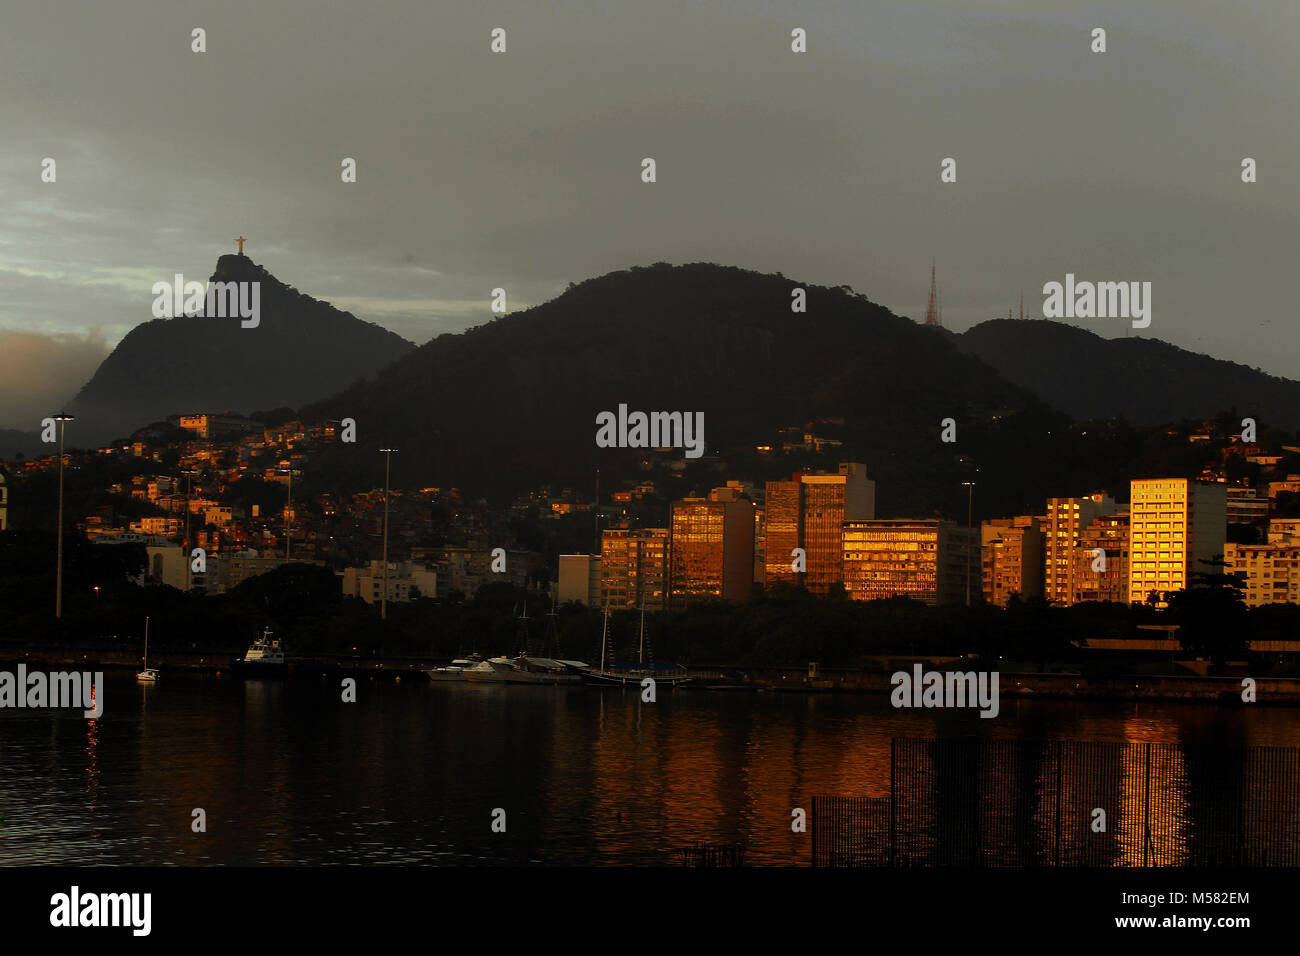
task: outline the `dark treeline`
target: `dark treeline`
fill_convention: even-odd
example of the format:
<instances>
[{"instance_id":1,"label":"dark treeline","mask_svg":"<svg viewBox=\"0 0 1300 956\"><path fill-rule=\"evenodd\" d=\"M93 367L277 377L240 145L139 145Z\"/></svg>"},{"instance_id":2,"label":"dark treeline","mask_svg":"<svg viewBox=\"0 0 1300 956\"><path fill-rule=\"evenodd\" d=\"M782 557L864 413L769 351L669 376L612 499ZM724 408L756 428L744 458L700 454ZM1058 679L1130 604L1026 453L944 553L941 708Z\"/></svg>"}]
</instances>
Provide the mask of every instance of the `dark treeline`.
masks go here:
<instances>
[{"instance_id":1,"label":"dark treeline","mask_svg":"<svg viewBox=\"0 0 1300 956\"><path fill-rule=\"evenodd\" d=\"M518 652L525 641L528 652L589 661L599 660L603 613L574 603L551 609L547 598L500 583L483 586L472 599L458 595L388 605L388 620L381 620L378 607L342 597L337 577L326 567L295 563L249 580L222 595L187 594L162 585L138 585L129 580L144 570L144 549L139 545L97 546L70 536L65 550L64 617L55 619L52 536L33 532L0 534L0 643L11 649L59 646L138 648L149 615L151 649L240 654L263 627L272 627L293 655L381 656L444 659L475 651L486 656ZM1140 625L1179 624L1189 649L1179 656L1203 656L1217 663L1244 659L1247 639L1293 640L1300 624L1300 606L1276 605L1248 611L1234 582L1223 575L1206 572L1196 588L1176 595L1169 610L1114 604L1083 604L1065 608L1017 601L1005 609L982 605L929 607L907 599L855 602L841 594L819 599L797 588L755 589L753 600L740 606L714 601L645 616L647 644L656 663L753 667L863 667L882 655L971 655L992 666L1112 672L1135 661L1080 650L1073 642L1090 638L1121 638L1158 632L1138 631ZM640 612L626 609L609 615L609 642L618 661L636 660L640 634ZM1254 665L1289 674L1291 666L1256 660ZM526 607L527 628L519 621Z\"/></svg>"}]
</instances>

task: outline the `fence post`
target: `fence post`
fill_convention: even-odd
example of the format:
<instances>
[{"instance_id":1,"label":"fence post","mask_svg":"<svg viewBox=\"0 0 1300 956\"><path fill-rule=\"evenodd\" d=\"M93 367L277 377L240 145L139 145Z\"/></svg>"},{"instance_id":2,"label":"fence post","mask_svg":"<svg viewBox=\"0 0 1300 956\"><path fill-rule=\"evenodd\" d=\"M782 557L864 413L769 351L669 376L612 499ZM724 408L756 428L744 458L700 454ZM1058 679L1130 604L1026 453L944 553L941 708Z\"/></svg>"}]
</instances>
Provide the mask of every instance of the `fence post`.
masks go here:
<instances>
[{"instance_id":1,"label":"fence post","mask_svg":"<svg viewBox=\"0 0 1300 956\"><path fill-rule=\"evenodd\" d=\"M895 805L896 801L897 781L896 758L896 738L891 737L890 760L890 805L889 828L889 858L891 867L896 866L895 840L896 824L896 810Z\"/></svg>"},{"instance_id":2,"label":"fence post","mask_svg":"<svg viewBox=\"0 0 1300 956\"><path fill-rule=\"evenodd\" d=\"M1055 865L1059 867L1061 863L1061 805L1063 781L1063 741L1059 740L1056 743L1057 771L1055 809Z\"/></svg>"},{"instance_id":3,"label":"fence post","mask_svg":"<svg viewBox=\"0 0 1300 956\"><path fill-rule=\"evenodd\" d=\"M810 821L811 841L811 867L817 867L817 806L818 798L814 795L811 799Z\"/></svg>"},{"instance_id":4,"label":"fence post","mask_svg":"<svg viewBox=\"0 0 1300 956\"><path fill-rule=\"evenodd\" d=\"M1150 771L1151 745L1149 741L1145 746L1144 804L1144 828L1143 851L1143 864L1144 868L1149 866L1148 857L1148 851L1151 845L1150 825L1150 808L1151 802Z\"/></svg>"}]
</instances>

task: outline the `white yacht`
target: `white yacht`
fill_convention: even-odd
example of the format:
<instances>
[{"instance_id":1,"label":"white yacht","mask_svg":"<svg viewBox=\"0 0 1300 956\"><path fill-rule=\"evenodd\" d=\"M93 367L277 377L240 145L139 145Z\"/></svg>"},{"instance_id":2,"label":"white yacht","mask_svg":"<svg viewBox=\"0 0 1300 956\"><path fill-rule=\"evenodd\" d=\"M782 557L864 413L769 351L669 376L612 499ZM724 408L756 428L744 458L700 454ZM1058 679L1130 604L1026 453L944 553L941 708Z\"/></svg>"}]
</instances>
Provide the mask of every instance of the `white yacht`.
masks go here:
<instances>
[{"instance_id":1,"label":"white yacht","mask_svg":"<svg viewBox=\"0 0 1300 956\"><path fill-rule=\"evenodd\" d=\"M499 657L483 661L462 672L466 681L480 683L531 684L538 685L575 684L582 682L582 671L589 667L584 662L564 661L521 655L515 658Z\"/></svg>"},{"instance_id":2,"label":"white yacht","mask_svg":"<svg viewBox=\"0 0 1300 956\"><path fill-rule=\"evenodd\" d=\"M466 680L465 672L483 662L479 654L472 654L468 657L454 659L448 666L424 669L424 673L433 681L439 682L446 681L454 681L458 682Z\"/></svg>"}]
</instances>

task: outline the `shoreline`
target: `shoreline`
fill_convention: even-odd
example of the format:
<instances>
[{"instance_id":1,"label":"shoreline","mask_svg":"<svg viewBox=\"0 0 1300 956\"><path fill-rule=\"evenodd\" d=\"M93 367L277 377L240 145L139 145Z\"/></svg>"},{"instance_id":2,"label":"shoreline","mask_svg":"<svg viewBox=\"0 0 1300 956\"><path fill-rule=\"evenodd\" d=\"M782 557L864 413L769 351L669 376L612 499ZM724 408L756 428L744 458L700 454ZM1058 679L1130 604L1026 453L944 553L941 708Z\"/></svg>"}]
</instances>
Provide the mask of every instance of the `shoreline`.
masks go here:
<instances>
[{"instance_id":1,"label":"shoreline","mask_svg":"<svg viewBox=\"0 0 1300 956\"><path fill-rule=\"evenodd\" d=\"M1222 677L1134 674L1100 678L1071 673L1029 673L999 672L999 695L1002 700L1048 699L1178 701L1247 706L1242 697L1244 675ZM701 678L713 682L682 688L691 691L887 695L893 690L892 675L898 669L825 671L811 678L806 667L773 668L719 667L715 665L697 670L734 672L741 679ZM288 657L290 667L298 676L323 677L338 674L428 680L422 671L440 664L428 658L323 655L309 658ZM141 667L140 655L132 652L79 648L0 649L0 670L19 663L54 670L132 670ZM163 651L150 655L150 665L159 669L213 676L231 676L233 653ZM1254 677L1256 705L1300 706L1300 677ZM949 661L931 666L961 669L962 665Z\"/></svg>"}]
</instances>

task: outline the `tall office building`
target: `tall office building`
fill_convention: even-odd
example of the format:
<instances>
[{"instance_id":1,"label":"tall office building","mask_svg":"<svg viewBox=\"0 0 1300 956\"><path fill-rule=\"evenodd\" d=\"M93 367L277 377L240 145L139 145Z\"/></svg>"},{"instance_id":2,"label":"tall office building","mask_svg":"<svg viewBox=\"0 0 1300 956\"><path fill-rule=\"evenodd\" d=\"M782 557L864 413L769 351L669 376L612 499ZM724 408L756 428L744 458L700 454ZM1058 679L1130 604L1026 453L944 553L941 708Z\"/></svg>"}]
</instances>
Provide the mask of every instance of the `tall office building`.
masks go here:
<instances>
[{"instance_id":1,"label":"tall office building","mask_svg":"<svg viewBox=\"0 0 1300 956\"><path fill-rule=\"evenodd\" d=\"M706 498L690 498L675 502L671 506L670 537L670 601L676 606L711 597L740 603L748 599L752 583L754 543L754 505L735 488L717 488Z\"/></svg>"},{"instance_id":2,"label":"tall office building","mask_svg":"<svg viewBox=\"0 0 1300 956\"><path fill-rule=\"evenodd\" d=\"M1200 562L1224 554L1226 538L1226 486L1222 483L1183 479L1152 479L1131 481L1129 603L1143 603L1154 592L1166 593L1189 587L1195 573L1214 570Z\"/></svg>"},{"instance_id":3,"label":"tall office building","mask_svg":"<svg viewBox=\"0 0 1300 956\"><path fill-rule=\"evenodd\" d=\"M1024 601L1043 596L1043 534L1038 518L1034 516L1018 516L1014 518L986 520L981 526L981 566L982 588L985 601L1004 608L1013 595Z\"/></svg>"},{"instance_id":4,"label":"tall office building","mask_svg":"<svg viewBox=\"0 0 1300 956\"><path fill-rule=\"evenodd\" d=\"M836 584L843 581L844 521L869 520L875 518L875 482L867 478L865 464L844 461L836 474L796 474L788 481L768 482L766 487L765 540L765 584L769 587L778 582L801 583L814 593L825 594ZM793 553L797 547L805 551L806 570L802 575L793 570Z\"/></svg>"},{"instance_id":5,"label":"tall office building","mask_svg":"<svg viewBox=\"0 0 1300 956\"><path fill-rule=\"evenodd\" d=\"M624 527L604 530L599 561L601 606L613 610L645 606L646 611L660 611L667 607L668 578L669 530L665 528L631 530Z\"/></svg>"},{"instance_id":6,"label":"tall office building","mask_svg":"<svg viewBox=\"0 0 1300 956\"><path fill-rule=\"evenodd\" d=\"M849 596L857 601L904 596L932 605L964 602L968 586L974 601L979 592L978 570L971 559L976 548L977 532L950 521L897 519L844 522L844 583ZM968 567L972 576L968 582Z\"/></svg>"},{"instance_id":7,"label":"tall office building","mask_svg":"<svg viewBox=\"0 0 1300 956\"><path fill-rule=\"evenodd\" d=\"M1083 497L1048 499L1043 528L1044 536L1044 597L1048 602L1060 605L1074 604L1077 599L1074 586L1074 551L1078 546L1081 533L1098 517L1115 513L1117 506L1111 497L1103 492Z\"/></svg>"}]
</instances>

